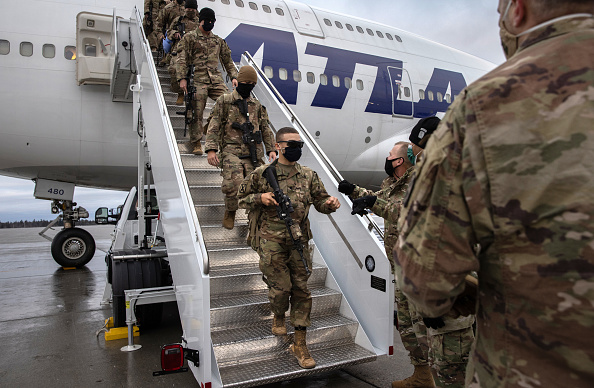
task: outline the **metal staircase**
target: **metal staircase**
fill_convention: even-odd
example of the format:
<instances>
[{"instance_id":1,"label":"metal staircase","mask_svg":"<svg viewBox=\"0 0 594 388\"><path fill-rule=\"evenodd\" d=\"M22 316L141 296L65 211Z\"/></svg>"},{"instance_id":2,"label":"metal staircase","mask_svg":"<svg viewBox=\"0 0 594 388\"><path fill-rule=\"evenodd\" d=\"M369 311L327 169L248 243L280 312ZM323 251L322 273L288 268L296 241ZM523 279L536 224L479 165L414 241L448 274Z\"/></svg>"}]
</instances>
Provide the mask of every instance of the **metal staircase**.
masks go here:
<instances>
[{"instance_id":1,"label":"metal staircase","mask_svg":"<svg viewBox=\"0 0 594 388\"><path fill-rule=\"evenodd\" d=\"M248 231L247 218L244 210L238 210L234 229L229 231L221 226L224 210L223 195L220 188L222 181L220 170L209 165L205 155L197 156L191 154L186 142L190 139L183 137L184 117L174 113L183 110L183 106L173 105L177 95L170 92L170 76L166 69L158 68L159 79L176 139L182 163L210 260L210 319L212 344L223 387L248 387L303 376L358 363L376 360L376 354L355 343L355 337L359 328L358 322L341 314L342 293L327 286L328 269L324 264L319 251L315 251L313 271L308 283L312 293L313 303L311 319L312 325L308 331L308 347L318 366L312 370L305 370L299 367L295 358L287 349L293 340L293 329L287 320L288 336L278 338L271 333L272 317L267 296L267 289L258 266L259 255L245 244ZM204 113L206 118L215 102L210 100Z\"/></svg>"}]
</instances>

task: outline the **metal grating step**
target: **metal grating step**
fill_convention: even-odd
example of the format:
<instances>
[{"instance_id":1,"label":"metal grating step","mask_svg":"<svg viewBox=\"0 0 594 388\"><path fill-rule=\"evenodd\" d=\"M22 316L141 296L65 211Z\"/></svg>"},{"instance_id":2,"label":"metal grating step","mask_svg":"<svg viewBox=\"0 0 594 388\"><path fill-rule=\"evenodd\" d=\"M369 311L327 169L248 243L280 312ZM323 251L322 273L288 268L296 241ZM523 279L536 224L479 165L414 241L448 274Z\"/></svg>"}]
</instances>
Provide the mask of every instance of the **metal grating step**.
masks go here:
<instances>
[{"instance_id":1,"label":"metal grating step","mask_svg":"<svg viewBox=\"0 0 594 388\"><path fill-rule=\"evenodd\" d=\"M351 365L374 361L376 358L375 354L353 343L332 346L326 345L319 348L311 348L310 353L315 360L317 365L312 369L304 369L300 368L294 356L288 351L278 354L274 361L267 359L249 363L245 362L220 368L220 373L224 387L249 387L287 380L342 368Z\"/></svg>"},{"instance_id":2,"label":"metal grating step","mask_svg":"<svg viewBox=\"0 0 594 388\"><path fill-rule=\"evenodd\" d=\"M221 226L224 215L225 209L224 204L215 204L211 205L203 205L195 206L196 212L201 225L206 226ZM246 212L242 209L240 209L236 211L235 222L238 224L247 224L248 221Z\"/></svg>"},{"instance_id":3,"label":"metal grating step","mask_svg":"<svg viewBox=\"0 0 594 388\"><path fill-rule=\"evenodd\" d=\"M211 297L211 329L222 328L238 327L238 325L250 325L271 317L271 313L266 289L251 293L246 293L221 297ZM312 317L318 315L338 314L342 298L342 294L334 290L324 287L310 287L310 291L312 295Z\"/></svg>"},{"instance_id":4,"label":"metal grating step","mask_svg":"<svg viewBox=\"0 0 594 388\"><path fill-rule=\"evenodd\" d=\"M226 295L241 293L247 293L262 290L267 290L267 286L262 279L262 274L258 267L245 266L239 267L233 270L228 270L224 272L212 273L210 278L211 296L222 297ZM311 276L308 281L308 287L323 286L327 275L327 268L314 263Z\"/></svg>"},{"instance_id":5,"label":"metal grating step","mask_svg":"<svg viewBox=\"0 0 594 388\"><path fill-rule=\"evenodd\" d=\"M180 155L184 169L198 169L209 170L216 173L220 174L221 170L208 164L207 157L206 155L181 154Z\"/></svg>"},{"instance_id":6,"label":"metal grating step","mask_svg":"<svg viewBox=\"0 0 594 388\"><path fill-rule=\"evenodd\" d=\"M253 325L225 330L213 331L211 336L217 361L220 367L233 364L238 364L248 360L252 361L266 359L275 359L281 353L286 352L294 337L294 330L287 317L286 321L288 336L276 336L271 333L272 318ZM358 329L358 323L339 315L316 316L312 321L312 325L307 329L307 338L308 348L313 348L317 346L344 343L352 343Z\"/></svg>"},{"instance_id":7,"label":"metal grating step","mask_svg":"<svg viewBox=\"0 0 594 388\"><path fill-rule=\"evenodd\" d=\"M209 170L203 169L186 169L185 172L187 182L189 186L198 186L202 185L207 186L221 186L222 182L222 177L220 174L220 170L213 169Z\"/></svg>"},{"instance_id":8,"label":"metal grating step","mask_svg":"<svg viewBox=\"0 0 594 388\"><path fill-rule=\"evenodd\" d=\"M224 276L226 271L233 271L241 267L252 267L258 269L259 267L259 254L249 247L233 249L213 250L208 251L211 268L210 269L210 276Z\"/></svg>"},{"instance_id":9,"label":"metal grating step","mask_svg":"<svg viewBox=\"0 0 594 388\"><path fill-rule=\"evenodd\" d=\"M194 205L217 204L224 203L224 196L221 190L221 185L217 186L205 186L201 187L195 186L190 186L190 191L193 201Z\"/></svg>"},{"instance_id":10,"label":"metal grating step","mask_svg":"<svg viewBox=\"0 0 594 388\"><path fill-rule=\"evenodd\" d=\"M215 226L202 226L202 233L204 240L207 249L221 249L239 247L244 247L247 245L246 240L248 232L248 224L238 224L236 221L235 226L232 230L225 229L221 225Z\"/></svg>"}]
</instances>

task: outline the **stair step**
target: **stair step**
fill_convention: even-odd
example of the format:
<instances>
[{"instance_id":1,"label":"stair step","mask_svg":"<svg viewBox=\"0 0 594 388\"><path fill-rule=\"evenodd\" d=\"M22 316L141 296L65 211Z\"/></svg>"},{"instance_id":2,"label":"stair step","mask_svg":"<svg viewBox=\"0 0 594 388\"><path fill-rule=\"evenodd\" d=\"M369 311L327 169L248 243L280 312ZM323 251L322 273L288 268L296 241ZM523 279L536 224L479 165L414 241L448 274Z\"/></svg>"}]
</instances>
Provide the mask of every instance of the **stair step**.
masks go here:
<instances>
[{"instance_id":1,"label":"stair step","mask_svg":"<svg viewBox=\"0 0 594 388\"><path fill-rule=\"evenodd\" d=\"M318 348L310 348L310 353L316 362L316 367L312 369L304 369L299 366L294 356L288 351L278 354L274 360L266 359L253 362L242 362L235 365L230 365L219 369L224 387L249 387L287 380L334 370L361 363L370 362L376 359L375 354L353 343L333 345L327 344Z\"/></svg>"},{"instance_id":2,"label":"stair step","mask_svg":"<svg viewBox=\"0 0 594 388\"><path fill-rule=\"evenodd\" d=\"M260 290L250 293L246 293L221 297L211 297L211 330L237 327L240 325L250 325L271 317L271 313L267 294L267 290ZM325 287L315 286L309 288L312 295L312 309L311 316L320 315L338 314L342 298L342 294L334 290Z\"/></svg>"},{"instance_id":3,"label":"stair step","mask_svg":"<svg viewBox=\"0 0 594 388\"><path fill-rule=\"evenodd\" d=\"M246 240L248 232L248 224L239 224L236 221L235 226L232 230L225 229L221 225L215 226L202 226L202 233L204 240L207 249L216 249L238 247L244 247L247 245Z\"/></svg>"},{"instance_id":4,"label":"stair step","mask_svg":"<svg viewBox=\"0 0 594 388\"><path fill-rule=\"evenodd\" d=\"M192 169L209 170L218 174L222 171L218 168L212 166L208 163L206 154L200 155L196 155L185 153L180 155L184 169L189 170L187 169Z\"/></svg>"},{"instance_id":5,"label":"stair step","mask_svg":"<svg viewBox=\"0 0 594 388\"><path fill-rule=\"evenodd\" d=\"M210 264L210 276L224 276L227 271L234 271L238 268L243 267L250 267L259 268L259 254L247 246L242 248L215 250L209 250L208 252Z\"/></svg>"},{"instance_id":6,"label":"stair step","mask_svg":"<svg viewBox=\"0 0 594 388\"><path fill-rule=\"evenodd\" d=\"M238 267L233 270L219 271L211 272L210 279L211 296L218 297L222 297L226 295L241 293L246 293L263 290L268 290L267 286L262 279L262 274L259 267L244 266ZM308 281L308 287L323 286L327 275L327 268L314 263L312 273Z\"/></svg>"},{"instance_id":7,"label":"stair step","mask_svg":"<svg viewBox=\"0 0 594 388\"><path fill-rule=\"evenodd\" d=\"M203 205L195 206L196 211L199 221L202 226L221 226L224 215L225 209L224 204L214 204L210 205ZM236 224L247 224L248 221L246 212L242 209L238 209L240 210L236 211L235 220Z\"/></svg>"},{"instance_id":8,"label":"stair step","mask_svg":"<svg viewBox=\"0 0 594 388\"><path fill-rule=\"evenodd\" d=\"M222 183L222 177L219 170L209 169L211 170L201 169L186 169L185 173L188 185L193 186L198 186L202 185L209 186L218 185L219 187Z\"/></svg>"},{"instance_id":9,"label":"stair step","mask_svg":"<svg viewBox=\"0 0 594 388\"><path fill-rule=\"evenodd\" d=\"M190 186L190 192L192 196L193 202L196 207L196 205L219 204L224 203L224 196L221 190L221 185L217 186L206 186L202 187L194 186Z\"/></svg>"},{"instance_id":10,"label":"stair step","mask_svg":"<svg viewBox=\"0 0 594 388\"><path fill-rule=\"evenodd\" d=\"M220 368L227 365L236 364L249 360L253 362L257 359L273 359L286 352L294 337L294 329L291 325L288 315L286 318L287 336L276 336L271 333L272 319L268 319L249 326L215 331L211 332L211 337L217 362ZM336 314L315 317L307 331L307 340L308 348L314 348L324 344L352 343L358 329L357 322Z\"/></svg>"}]
</instances>

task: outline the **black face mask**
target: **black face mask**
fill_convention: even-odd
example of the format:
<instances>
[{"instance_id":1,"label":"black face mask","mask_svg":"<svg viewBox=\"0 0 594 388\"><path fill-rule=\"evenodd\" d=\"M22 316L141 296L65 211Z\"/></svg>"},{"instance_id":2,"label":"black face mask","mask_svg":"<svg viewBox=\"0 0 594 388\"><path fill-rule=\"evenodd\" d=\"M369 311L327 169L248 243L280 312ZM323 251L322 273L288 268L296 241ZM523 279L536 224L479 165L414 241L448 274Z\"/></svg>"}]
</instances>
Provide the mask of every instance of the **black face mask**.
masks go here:
<instances>
[{"instance_id":1,"label":"black face mask","mask_svg":"<svg viewBox=\"0 0 594 388\"><path fill-rule=\"evenodd\" d=\"M237 92L245 99L249 97L251 92L255 86L254 84L241 83L240 82L236 88Z\"/></svg>"},{"instance_id":2,"label":"black face mask","mask_svg":"<svg viewBox=\"0 0 594 388\"><path fill-rule=\"evenodd\" d=\"M214 24L216 24L212 21L207 21L205 20L203 25L202 27L205 31L209 32L210 31L214 28Z\"/></svg>"},{"instance_id":3,"label":"black face mask","mask_svg":"<svg viewBox=\"0 0 594 388\"><path fill-rule=\"evenodd\" d=\"M177 0L177 3L180 5L184 3L184 0Z\"/></svg>"},{"instance_id":4,"label":"black face mask","mask_svg":"<svg viewBox=\"0 0 594 388\"><path fill-rule=\"evenodd\" d=\"M286 147L284 150L284 155L286 159L290 162L295 162L299 160L302 155L302 150L301 148L291 147Z\"/></svg>"},{"instance_id":5,"label":"black face mask","mask_svg":"<svg viewBox=\"0 0 594 388\"><path fill-rule=\"evenodd\" d=\"M392 163L399 158L392 160L388 160L388 158L386 158L385 167L385 171L388 176L394 176L395 168L394 168Z\"/></svg>"}]
</instances>

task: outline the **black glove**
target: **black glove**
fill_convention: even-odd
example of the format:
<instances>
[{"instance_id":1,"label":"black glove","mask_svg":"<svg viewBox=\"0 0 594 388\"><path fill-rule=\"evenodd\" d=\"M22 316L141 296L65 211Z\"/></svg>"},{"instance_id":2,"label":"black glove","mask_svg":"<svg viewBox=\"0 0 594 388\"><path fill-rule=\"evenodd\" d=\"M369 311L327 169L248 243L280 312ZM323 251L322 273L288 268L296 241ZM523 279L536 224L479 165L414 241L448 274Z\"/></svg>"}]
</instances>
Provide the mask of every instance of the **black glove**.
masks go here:
<instances>
[{"instance_id":1,"label":"black glove","mask_svg":"<svg viewBox=\"0 0 594 388\"><path fill-rule=\"evenodd\" d=\"M366 208L371 208L374 204L376 201L377 197L375 196L365 196L354 200L351 214L353 215L358 214L361 216L363 216L367 214Z\"/></svg>"},{"instance_id":2,"label":"black glove","mask_svg":"<svg viewBox=\"0 0 594 388\"><path fill-rule=\"evenodd\" d=\"M338 187L338 191L347 195L351 195L355 189L356 185L352 184L346 180L342 180L339 184Z\"/></svg>"},{"instance_id":3,"label":"black glove","mask_svg":"<svg viewBox=\"0 0 594 388\"><path fill-rule=\"evenodd\" d=\"M441 328L445 326L445 324L442 317L439 317L435 318L423 318L423 321L426 326L433 329L437 329Z\"/></svg>"}]
</instances>

